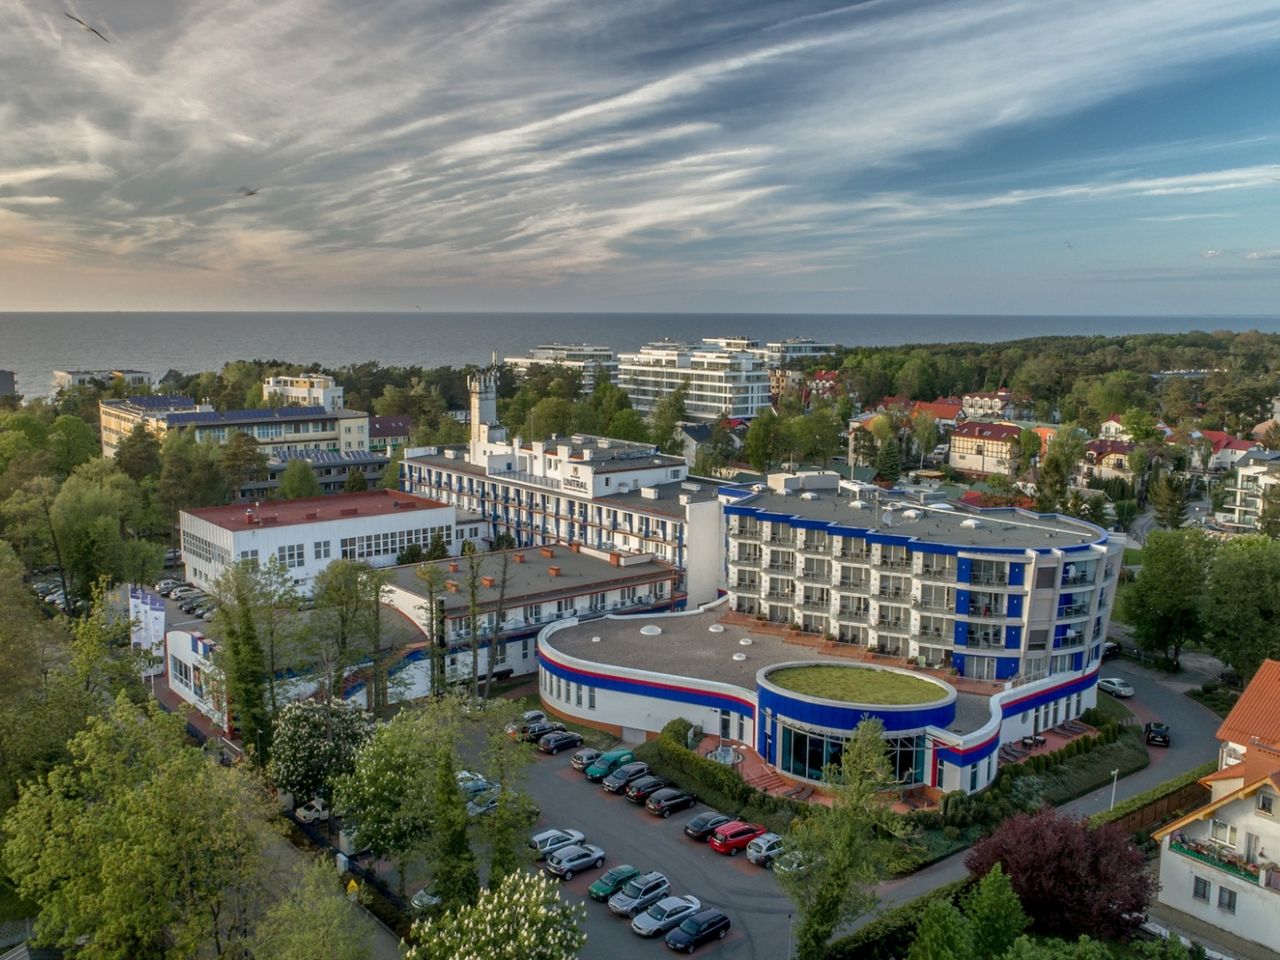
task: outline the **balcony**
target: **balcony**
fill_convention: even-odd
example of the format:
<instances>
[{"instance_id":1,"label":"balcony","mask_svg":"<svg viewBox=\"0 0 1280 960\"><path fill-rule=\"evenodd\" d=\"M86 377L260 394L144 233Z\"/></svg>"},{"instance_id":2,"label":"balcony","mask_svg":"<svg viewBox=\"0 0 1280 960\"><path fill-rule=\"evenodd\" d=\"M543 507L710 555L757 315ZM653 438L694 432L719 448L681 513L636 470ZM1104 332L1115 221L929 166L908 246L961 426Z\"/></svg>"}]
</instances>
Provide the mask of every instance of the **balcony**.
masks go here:
<instances>
[{"instance_id":1,"label":"balcony","mask_svg":"<svg viewBox=\"0 0 1280 960\"><path fill-rule=\"evenodd\" d=\"M1057 619L1065 619L1083 617L1088 615L1090 611L1090 604L1086 602L1080 602L1059 607L1057 615Z\"/></svg>"},{"instance_id":2,"label":"balcony","mask_svg":"<svg viewBox=\"0 0 1280 960\"><path fill-rule=\"evenodd\" d=\"M846 591L851 591L865 593L869 591L870 585L869 580L852 580L846 581L842 580L838 585L838 589Z\"/></svg>"},{"instance_id":3,"label":"balcony","mask_svg":"<svg viewBox=\"0 0 1280 960\"><path fill-rule=\"evenodd\" d=\"M906 600L908 596L905 591L892 589L888 590L883 589L877 592L876 597L879 599L902 602Z\"/></svg>"},{"instance_id":4,"label":"balcony","mask_svg":"<svg viewBox=\"0 0 1280 960\"><path fill-rule=\"evenodd\" d=\"M846 550L842 549L836 556L841 560L849 562L862 563L870 563L872 559L872 555L869 550L859 551Z\"/></svg>"},{"instance_id":5,"label":"balcony","mask_svg":"<svg viewBox=\"0 0 1280 960\"><path fill-rule=\"evenodd\" d=\"M945 599L927 598L912 598L912 608L927 611L941 611L952 612L954 609L954 601Z\"/></svg>"},{"instance_id":6,"label":"balcony","mask_svg":"<svg viewBox=\"0 0 1280 960\"><path fill-rule=\"evenodd\" d=\"M739 565L760 566L764 560L760 554L740 553L735 557L730 559L730 565Z\"/></svg>"},{"instance_id":7,"label":"balcony","mask_svg":"<svg viewBox=\"0 0 1280 960\"><path fill-rule=\"evenodd\" d=\"M880 569L900 570L909 571L911 568L911 561L907 558L895 557L883 558L883 556L878 565Z\"/></svg>"},{"instance_id":8,"label":"balcony","mask_svg":"<svg viewBox=\"0 0 1280 960\"><path fill-rule=\"evenodd\" d=\"M794 575L795 569L794 563L770 563L764 568L772 572L784 573L788 575Z\"/></svg>"},{"instance_id":9,"label":"balcony","mask_svg":"<svg viewBox=\"0 0 1280 960\"><path fill-rule=\"evenodd\" d=\"M731 536L736 539L742 541L760 542L763 538L763 534L762 530L749 528L745 529L741 528L732 532Z\"/></svg>"},{"instance_id":10,"label":"balcony","mask_svg":"<svg viewBox=\"0 0 1280 960\"><path fill-rule=\"evenodd\" d=\"M760 589L760 585L759 581L741 580L734 584L734 589L740 592L758 593Z\"/></svg>"},{"instance_id":11,"label":"balcony","mask_svg":"<svg viewBox=\"0 0 1280 960\"><path fill-rule=\"evenodd\" d=\"M796 541L795 536L787 537L772 536L763 542L773 546L795 547Z\"/></svg>"},{"instance_id":12,"label":"balcony","mask_svg":"<svg viewBox=\"0 0 1280 960\"><path fill-rule=\"evenodd\" d=\"M1064 575L1061 581L1062 587L1068 587L1088 585L1093 585L1093 571L1089 571L1074 575L1069 577Z\"/></svg>"},{"instance_id":13,"label":"balcony","mask_svg":"<svg viewBox=\"0 0 1280 960\"><path fill-rule=\"evenodd\" d=\"M790 591L781 591L771 589L765 595L766 599L782 602L790 603L794 603L794 592Z\"/></svg>"},{"instance_id":14,"label":"balcony","mask_svg":"<svg viewBox=\"0 0 1280 960\"><path fill-rule=\"evenodd\" d=\"M1266 871L1258 864L1248 864L1244 858L1222 846L1211 841L1185 838L1181 840L1170 839L1170 850L1215 868L1252 884L1262 885L1261 875Z\"/></svg>"},{"instance_id":15,"label":"balcony","mask_svg":"<svg viewBox=\"0 0 1280 960\"><path fill-rule=\"evenodd\" d=\"M909 622L901 620L880 620L876 622L875 627L878 631L900 633L904 634L909 632Z\"/></svg>"},{"instance_id":16,"label":"balcony","mask_svg":"<svg viewBox=\"0 0 1280 960\"><path fill-rule=\"evenodd\" d=\"M801 582L825 585L829 585L831 581L831 574L829 570L811 569L803 569L798 574L798 578Z\"/></svg>"},{"instance_id":17,"label":"balcony","mask_svg":"<svg viewBox=\"0 0 1280 960\"><path fill-rule=\"evenodd\" d=\"M821 555L828 555L829 551L829 545L827 542L815 543L806 542L798 548L803 553Z\"/></svg>"},{"instance_id":18,"label":"balcony","mask_svg":"<svg viewBox=\"0 0 1280 960\"><path fill-rule=\"evenodd\" d=\"M954 581L956 574L955 569L946 567L930 567L926 566L916 575L922 579L931 580L937 580Z\"/></svg>"},{"instance_id":19,"label":"balcony","mask_svg":"<svg viewBox=\"0 0 1280 960\"><path fill-rule=\"evenodd\" d=\"M971 607L968 613L961 613L957 611L957 616L965 617L972 620L981 620L1002 621L1007 619L1007 614L997 608L993 608L984 606L976 609Z\"/></svg>"},{"instance_id":20,"label":"balcony","mask_svg":"<svg viewBox=\"0 0 1280 960\"><path fill-rule=\"evenodd\" d=\"M864 624L868 622L868 612L865 610L861 610L841 608L837 612L836 619L842 622Z\"/></svg>"},{"instance_id":21,"label":"balcony","mask_svg":"<svg viewBox=\"0 0 1280 960\"><path fill-rule=\"evenodd\" d=\"M1007 574L974 574L971 578L970 583L975 586L1008 586Z\"/></svg>"},{"instance_id":22,"label":"balcony","mask_svg":"<svg viewBox=\"0 0 1280 960\"><path fill-rule=\"evenodd\" d=\"M803 610L813 612L829 613L831 604L829 599L804 598L798 606Z\"/></svg>"},{"instance_id":23,"label":"balcony","mask_svg":"<svg viewBox=\"0 0 1280 960\"><path fill-rule=\"evenodd\" d=\"M951 643L951 638L949 634L945 634L943 630L935 628L925 628L920 631L919 635L921 639L927 639L935 641L941 641L945 639L947 643Z\"/></svg>"}]
</instances>

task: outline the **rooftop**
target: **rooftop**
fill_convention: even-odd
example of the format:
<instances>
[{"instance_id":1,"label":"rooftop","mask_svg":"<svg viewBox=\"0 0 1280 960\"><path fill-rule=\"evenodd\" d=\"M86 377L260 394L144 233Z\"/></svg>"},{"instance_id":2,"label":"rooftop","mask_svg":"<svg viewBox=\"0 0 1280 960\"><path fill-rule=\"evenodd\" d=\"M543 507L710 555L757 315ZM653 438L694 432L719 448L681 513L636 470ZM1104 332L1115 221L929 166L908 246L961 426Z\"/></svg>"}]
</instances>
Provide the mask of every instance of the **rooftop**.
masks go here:
<instances>
[{"instance_id":1,"label":"rooftop","mask_svg":"<svg viewBox=\"0 0 1280 960\"><path fill-rule=\"evenodd\" d=\"M842 531L873 532L928 543L948 544L960 547L1035 550L1075 547L1106 540L1106 532L1081 520L1060 516L1042 518L1039 514L1015 508L978 510L962 509L955 504L934 506L897 501L854 500L829 491L790 495L762 491L725 507L729 515L750 515L756 511L790 519L825 522Z\"/></svg>"},{"instance_id":2,"label":"rooftop","mask_svg":"<svg viewBox=\"0 0 1280 960\"><path fill-rule=\"evenodd\" d=\"M847 665L822 665L789 667L769 673L768 681L778 687L821 699L859 704L893 704L898 705L931 703L943 697L943 691L934 683L924 679L894 672L851 668Z\"/></svg>"},{"instance_id":3,"label":"rooftop","mask_svg":"<svg viewBox=\"0 0 1280 960\"><path fill-rule=\"evenodd\" d=\"M313 465L362 465L374 463L386 464L390 462L387 456L365 450L337 451L323 450L316 447L298 450L286 450L272 456L268 461L268 466L277 465L282 466L295 459L304 460Z\"/></svg>"},{"instance_id":4,"label":"rooftop","mask_svg":"<svg viewBox=\"0 0 1280 960\"><path fill-rule=\"evenodd\" d=\"M1280 701L1280 660L1268 659L1263 662L1217 731L1218 740L1248 745L1254 737L1265 744L1280 745L1280 710L1276 709Z\"/></svg>"},{"instance_id":5,"label":"rooftop","mask_svg":"<svg viewBox=\"0 0 1280 960\"><path fill-rule=\"evenodd\" d=\"M493 586L481 585L479 593L480 606L491 608L496 605L500 588L502 558L504 553L509 557L504 605L508 611L536 597L575 596L633 584L651 583L676 576L672 565L649 557L629 559L626 565L614 565L607 553L584 548L577 551L558 545L544 548L524 548L479 555L481 577L494 577ZM426 599L427 592L416 572L422 566L436 566L443 571L445 578L459 584L458 592L441 592L447 611L468 609L469 603L467 583L468 567L465 557L390 568L391 585Z\"/></svg>"},{"instance_id":6,"label":"rooftop","mask_svg":"<svg viewBox=\"0 0 1280 960\"><path fill-rule=\"evenodd\" d=\"M787 642L780 637L721 622L722 610L718 609L689 615L656 617L642 614L594 619L557 631L544 642L548 648L576 658L609 666L651 671L656 674L732 684L748 690L756 690L756 674L764 667L795 661L818 662L844 666L856 665L858 661ZM988 696L958 691L955 718L949 729L959 734L975 731L991 720ZM651 625L660 628L662 633L653 637L642 633L640 628ZM745 653L745 660L733 660L736 653ZM743 645L741 639L749 639L751 644Z\"/></svg>"},{"instance_id":7,"label":"rooftop","mask_svg":"<svg viewBox=\"0 0 1280 960\"><path fill-rule=\"evenodd\" d=\"M256 422L270 420L290 421L299 420L313 420L319 418L348 419L365 417L366 413L349 410L329 410L323 406L285 406L281 407L222 411L213 410L171 413L167 415L166 420L169 426L205 425L224 423Z\"/></svg>"},{"instance_id":8,"label":"rooftop","mask_svg":"<svg viewBox=\"0 0 1280 960\"><path fill-rule=\"evenodd\" d=\"M397 512L446 508L446 504L411 494L382 490L265 502L254 508L242 504L192 509L183 512L225 529L238 530L266 525L280 526L389 515Z\"/></svg>"},{"instance_id":9,"label":"rooftop","mask_svg":"<svg viewBox=\"0 0 1280 960\"><path fill-rule=\"evenodd\" d=\"M405 415L394 415L392 416L374 416L370 417L369 436L376 438L407 435L414 431L413 417Z\"/></svg>"}]
</instances>

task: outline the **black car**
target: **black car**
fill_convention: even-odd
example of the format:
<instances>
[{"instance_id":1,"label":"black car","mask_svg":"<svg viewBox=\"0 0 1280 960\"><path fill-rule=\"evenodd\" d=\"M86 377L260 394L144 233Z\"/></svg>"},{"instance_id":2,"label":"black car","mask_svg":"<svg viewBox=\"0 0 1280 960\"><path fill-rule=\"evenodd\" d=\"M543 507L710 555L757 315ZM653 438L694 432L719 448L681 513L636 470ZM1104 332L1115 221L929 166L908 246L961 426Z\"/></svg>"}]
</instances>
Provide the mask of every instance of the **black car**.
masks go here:
<instances>
[{"instance_id":1,"label":"black car","mask_svg":"<svg viewBox=\"0 0 1280 960\"><path fill-rule=\"evenodd\" d=\"M1144 725L1144 738L1147 744L1159 745L1167 747L1170 746L1170 729L1168 725L1162 722L1149 722Z\"/></svg>"},{"instance_id":2,"label":"black car","mask_svg":"<svg viewBox=\"0 0 1280 960\"><path fill-rule=\"evenodd\" d=\"M651 795L660 789L670 786L670 782L660 777L650 775L641 777L633 781L626 787L625 794L626 798L632 802L640 805L644 804Z\"/></svg>"},{"instance_id":3,"label":"black car","mask_svg":"<svg viewBox=\"0 0 1280 960\"><path fill-rule=\"evenodd\" d=\"M645 804L647 810L652 813L666 818L670 816L673 811L692 806L697 802L695 796L687 790L675 787L666 787L651 794Z\"/></svg>"},{"instance_id":4,"label":"black car","mask_svg":"<svg viewBox=\"0 0 1280 960\"><path fill-rule=\"evenodd\" d=\"M543 735L538 741L538 749L543 753L557 754L564 749L580 747L584 741L582 735L572 731L562 730Z\"/></svg>"},{"instance_id":5,"label":"black car","mask_svg":"<svg viewBox=\"0 0 1280 960\"><path fill-rule=\"evenodd\" d=\"M576 770L583 771L600 757L602 751L591 748L584 748L575 752L570 762L571 766Z\"/></svg>"},{"instance_id":6,"label":"black car","mask_svg":"<svg viewBox=\"0 0 1280 960\"><path fill-rule=\"evenodd\" d=\"M1120 656L1122 652L1120 645L1117 643L1108 641L1103 644L1102 653L1102 660L1109 660Z\"/></svg>"},{"instance_id":7,"label":"black car","mask_svg":"<svg viewBox=\"0 0 1280 960\"><path fill-rule=\"evenodd\" d=\"M521 740L531 743L536 743L544 736L550 733L567 731L564 723L543 721L527 726L521 736Z\"/></svg>"},{"instance_id":8,"label":"black car","mask_svg":"<svg viewBox=\"0 0 1280 960\"><path fill-rule=\"evenodd\" d=\"M650 772L649 764L642 761L633 761L617 768L614 772L603 778L602 783L603 788L612 793L622 793L629 784L642 777L647 776Z\"/></svg>"},{"instance_id":9,"label":"black car","mask_svg":"<svg viewBox=\"0 0 1280 960\"><path fill-rule=\"evenodd\" d=\"M733 821L734 818L715 811L707 811L692 818L684 828L684 833L691 838L698 841L707 841L717 828Z\"/></svg>"},{"instance_id":10,"label":"black car","mask_svg":"<svg viewBox=\"0 0 1280 960\"><path fill-rule=\"evenodd\" d=\"M685 920L665 937L665 943L670 949L692 953L697 947L714 939L724 939L730 928L729 918L719 910L709 909L704 910Z\"/></svg>"}]
</instances>

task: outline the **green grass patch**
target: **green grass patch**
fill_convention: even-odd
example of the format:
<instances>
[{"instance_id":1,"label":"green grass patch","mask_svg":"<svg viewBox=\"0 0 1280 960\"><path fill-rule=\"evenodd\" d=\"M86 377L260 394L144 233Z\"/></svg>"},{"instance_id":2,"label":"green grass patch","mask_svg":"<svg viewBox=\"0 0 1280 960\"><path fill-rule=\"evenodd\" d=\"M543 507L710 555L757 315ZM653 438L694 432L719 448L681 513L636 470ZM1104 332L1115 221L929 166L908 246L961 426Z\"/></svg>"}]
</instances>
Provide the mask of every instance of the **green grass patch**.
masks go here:
<instances>
[{"instance_id":1,"label":"green grass patch","mask_svg":"<svg viewBox=\"0 0 1280 960\"><path fill-rule=\"evenodd\" d=\"M1126 547L1123 552L1123 564L1126 566L1142 565L1142 552L1140 548L1136 548Z\"/></svg>"},{"instance_id":2,"label":"green grass patch","mask_svg":"<svg viewBox=\"0 0 1280 960\"><path fill-rule=\"evenodd\" d=\"M1123 724L1132 718L1133 714L1123 701L1108 694L1099 693L1097 697L1097 705L1087 712L1088 716L1082 716L1082 720L1092 726L1099 727L1108 722L1115 722ZM1103 671L1104 676L1106 671L1104 664Z\"/></svg>"},{"instance_id":3,"label":"green grass patch","mask_svg":"<svg viewBox=\"0 0 1280 960\"><path fill-rule=\"evenodd\" d=\"M789 667L769 672L767 676L769 682L784 689L807 695L836 701L866 704L910 704L935 702L943 697L943 691L935 684L912 676L885 671L848 666L818 665L812 666Z\"/></svg>"},{"instance_id":4,"label":"green grass patch","mask_svg":"<svg viewBox=\"0 0 1280 960\"><path fill-rule=\"evenodd\" d=\"M1213 683L1207 683L1202 688L1189 691L1187 695L1209 708L1220 716L1225 717L1235 705L1239 698L1239 694L1221 685Z\"/></svg>"},{"instance_id":5,"label":"green grass patch","mask_svg":"<svg viewBox=\"0 0 1280 960\"><path fill-rule=\"evenodd\" d=\"M1135 727L1126 727L1114 742L1100 746L1074 757L1042 773L1044 801L1055 806L1061 805L1112 782L1112 770L1118 769L1121 778L1145 768L1149 762L1149 757L1139 729Z\"/></svg>"}]
</instances>

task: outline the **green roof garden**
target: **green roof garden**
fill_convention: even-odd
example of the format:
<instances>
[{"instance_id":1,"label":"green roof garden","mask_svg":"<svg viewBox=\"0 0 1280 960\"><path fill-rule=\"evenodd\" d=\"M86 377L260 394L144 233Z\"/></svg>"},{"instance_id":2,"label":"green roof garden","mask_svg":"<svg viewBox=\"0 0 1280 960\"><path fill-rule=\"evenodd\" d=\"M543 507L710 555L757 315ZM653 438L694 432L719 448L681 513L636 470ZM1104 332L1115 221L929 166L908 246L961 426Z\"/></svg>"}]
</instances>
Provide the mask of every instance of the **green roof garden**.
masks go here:
<instances>
[{"instance_id":1,"label":"green roof garden","mask_svg":"<svg viewBox=\"0 0 1280 960\"><path fill-rule=\"evenodd\" d=\"M840 665L807 665L781 668L767 673L767 680L775 686L797 693L833 701L873 705L903 705L936 702L946 696L945 691L936 684L920 678L896 672Z\"/></svg>"}]
</instances>

